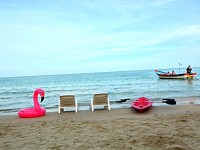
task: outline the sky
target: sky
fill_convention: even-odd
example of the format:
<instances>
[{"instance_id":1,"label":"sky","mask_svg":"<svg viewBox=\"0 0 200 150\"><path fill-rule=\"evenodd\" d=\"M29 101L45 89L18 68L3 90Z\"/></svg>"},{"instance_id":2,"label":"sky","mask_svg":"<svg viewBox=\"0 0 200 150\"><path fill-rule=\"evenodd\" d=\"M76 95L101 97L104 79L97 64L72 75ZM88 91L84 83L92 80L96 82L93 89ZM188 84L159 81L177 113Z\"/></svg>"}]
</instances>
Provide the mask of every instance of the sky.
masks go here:
<instances>
[{"instance_id":1,"label":"sky","mask_svg":"<svg viewBox=\"0 0 200 150\"><path fill-rule=\"evenodd\" d=\"M198 0L29 0L0 0L0 77L25 76L62 74L100 72L138 70L170 68L178 68L180 62L185 69L189 64L193 67L200 67L200 1Z\"/></svg>"}]
</instances>

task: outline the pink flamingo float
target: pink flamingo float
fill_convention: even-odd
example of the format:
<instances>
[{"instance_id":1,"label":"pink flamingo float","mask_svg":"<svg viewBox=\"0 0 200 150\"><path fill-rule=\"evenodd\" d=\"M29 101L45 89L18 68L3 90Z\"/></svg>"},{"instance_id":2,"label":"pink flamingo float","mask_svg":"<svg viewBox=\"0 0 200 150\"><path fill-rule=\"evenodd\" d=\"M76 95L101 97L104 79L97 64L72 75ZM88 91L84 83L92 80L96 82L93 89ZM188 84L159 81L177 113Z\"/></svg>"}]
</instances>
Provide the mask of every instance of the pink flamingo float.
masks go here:
<instances>
[{"instance_id":1,"label":"pink flamingo float","mask_svg":"<svg viewBox=\"0 0 200 150\"><path fill-rule=\"evenodd\" d=\"M38 101L38 95L42 96L41 97L41 103L44 99L45 92L44 91L44 90L41 89L39 88L35 90L33 95L34 107L35 108L29 108L21 109L18 111L18 115L22 118L29 118L40 117L45 115L46 111L43 107L40 107L40 105Z\"/></svg>"}]
</instances>

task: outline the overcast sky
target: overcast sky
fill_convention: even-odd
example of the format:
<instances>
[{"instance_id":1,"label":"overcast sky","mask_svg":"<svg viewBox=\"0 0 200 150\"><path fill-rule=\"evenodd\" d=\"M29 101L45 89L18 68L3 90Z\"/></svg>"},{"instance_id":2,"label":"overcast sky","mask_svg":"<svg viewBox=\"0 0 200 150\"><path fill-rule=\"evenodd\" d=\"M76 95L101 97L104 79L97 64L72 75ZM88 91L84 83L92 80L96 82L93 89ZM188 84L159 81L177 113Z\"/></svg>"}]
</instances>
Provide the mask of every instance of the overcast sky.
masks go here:
<instances>
[{"instance_id":1,"label":"overcast sky","mask_svg":"<svg viewBox=\"0 0 200 150\"><path fill-rule=\"evenodd\" d=\"M178 63L183 63L181 67L185 67L189 64L193 67L200 67L200 0L0 0L0 77L15 76L44 75L55 74L60 74L92 72L135 70L171 68L179 68Z\"/></svg>"}]
</instances>

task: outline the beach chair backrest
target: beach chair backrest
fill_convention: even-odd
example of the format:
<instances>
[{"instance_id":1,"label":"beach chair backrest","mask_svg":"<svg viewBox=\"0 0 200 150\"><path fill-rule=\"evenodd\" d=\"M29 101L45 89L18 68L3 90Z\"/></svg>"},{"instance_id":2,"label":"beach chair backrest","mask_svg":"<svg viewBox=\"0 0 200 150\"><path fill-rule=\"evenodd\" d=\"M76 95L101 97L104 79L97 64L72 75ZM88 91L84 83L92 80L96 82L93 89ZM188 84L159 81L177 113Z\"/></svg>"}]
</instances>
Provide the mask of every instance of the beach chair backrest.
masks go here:
<instances>
[{"instance_id":1,"label":"beach chair backrest","mask_svg":"<svg viewBox=\"0 0 200 150\"><path fill-rule=\"evenodd\" d=\"M107 104L108 102L108 93L96 93L98 94L94 94L93 99L93 101L94 105L103 104Z\"/></svg>"},{"instance_id":2,"label":"beach chair backrest","mask_svg":"<svg viewBox=\"0 0 200 150\"><path fill-rule=\"evenodd\" d=\"M64 95L60 96L60 105L61 107L70 106L75 106L75 96L73 95Z\"/></svg>"}]
</instances>

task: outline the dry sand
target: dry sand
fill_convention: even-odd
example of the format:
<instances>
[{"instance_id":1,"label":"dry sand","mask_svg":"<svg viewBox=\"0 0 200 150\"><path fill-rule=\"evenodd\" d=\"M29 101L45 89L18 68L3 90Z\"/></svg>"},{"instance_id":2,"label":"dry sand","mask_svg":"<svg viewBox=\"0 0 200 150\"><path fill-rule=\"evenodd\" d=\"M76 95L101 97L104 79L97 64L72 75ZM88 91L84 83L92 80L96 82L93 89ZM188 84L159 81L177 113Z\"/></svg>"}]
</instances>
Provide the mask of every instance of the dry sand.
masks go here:
<instances>
[{"instance_id":1,"label":"dry sand","mask_svg":"<svg viewBox=\"0 0 200 150\"><path fill-rule=\"evenodd\" d=\"M112 149L117 150L129 149L142 150L200 150L200 105L192 105L160 106L155 106L146 112L141 114L135 111L130 108L106 110L95 110L95 112L87 111L79 111L77 114L73 112L64 112L60 114L56 113L47 113L46 116L32 119L22 119L15 115L9 116L0 116L0 150L7 150L11 149L16 150L42 150L46 149L55 150L71 150L75 149L80 150L108 150Z\"/></svg>"}]
</instances>

